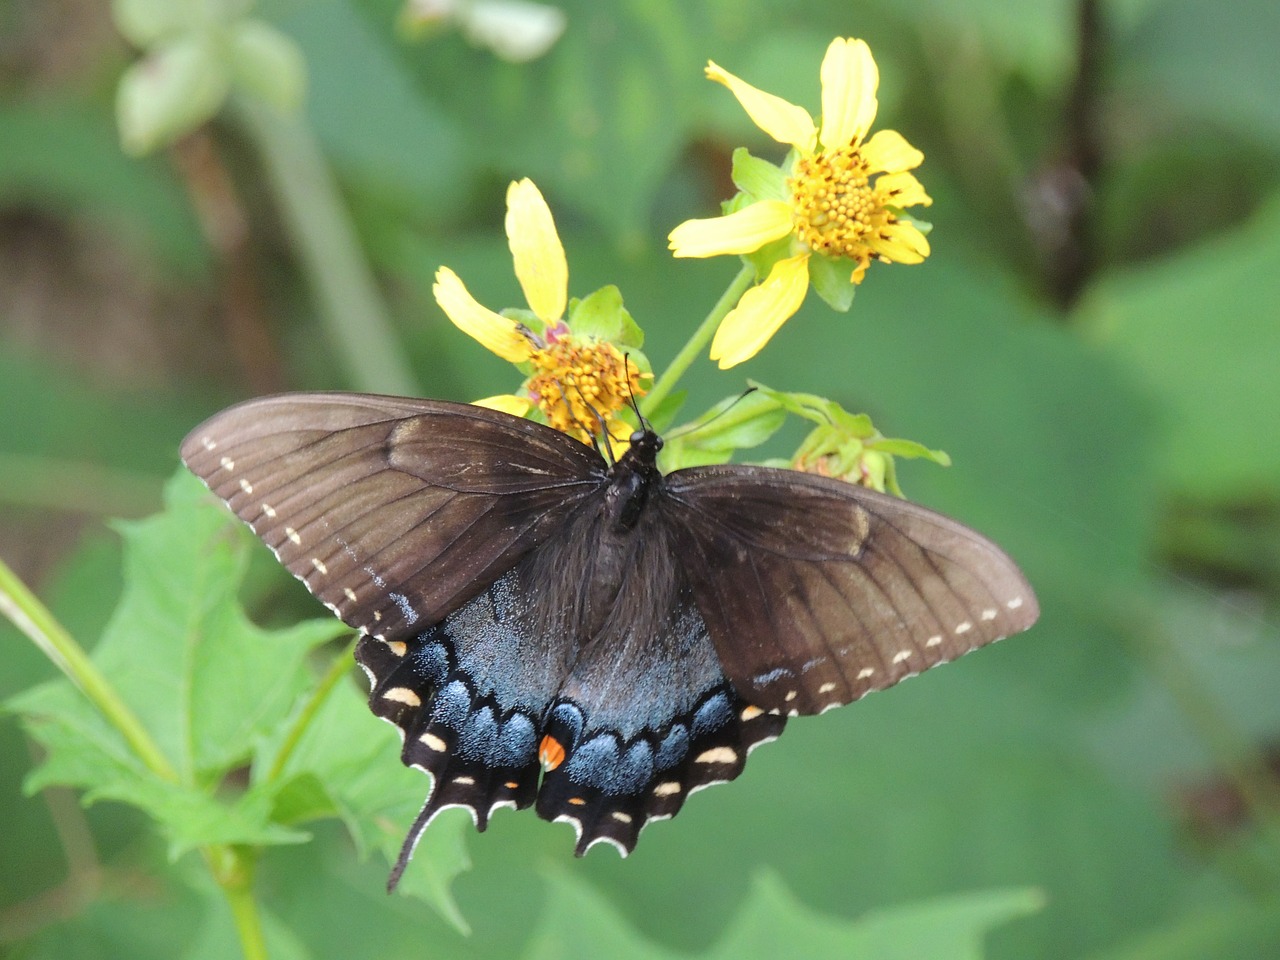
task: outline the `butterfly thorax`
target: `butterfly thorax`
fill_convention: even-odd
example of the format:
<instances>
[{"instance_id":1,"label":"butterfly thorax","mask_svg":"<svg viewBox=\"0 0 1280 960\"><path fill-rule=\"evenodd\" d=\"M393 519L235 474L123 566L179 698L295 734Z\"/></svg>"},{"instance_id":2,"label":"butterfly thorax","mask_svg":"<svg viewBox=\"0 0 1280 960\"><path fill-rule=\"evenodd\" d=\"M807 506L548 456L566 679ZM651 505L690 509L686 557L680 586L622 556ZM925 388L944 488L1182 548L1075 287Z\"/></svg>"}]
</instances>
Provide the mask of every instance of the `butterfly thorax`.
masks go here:
<instances>
[{"instance_id":1,"label":"butterfly thorax","mask_svg":"<svg viewBox=\"0 0 1280 960\"><path fill-rule=\"evenodd\" d=\"M609 512L618 530L628 530L634 527L652 491L662 478L656 464L656 458L663 445L662 439L651 430L645 429L632 434L630 446L609 470L610 486L605 497Z\"/></svg>"}]
</instances>

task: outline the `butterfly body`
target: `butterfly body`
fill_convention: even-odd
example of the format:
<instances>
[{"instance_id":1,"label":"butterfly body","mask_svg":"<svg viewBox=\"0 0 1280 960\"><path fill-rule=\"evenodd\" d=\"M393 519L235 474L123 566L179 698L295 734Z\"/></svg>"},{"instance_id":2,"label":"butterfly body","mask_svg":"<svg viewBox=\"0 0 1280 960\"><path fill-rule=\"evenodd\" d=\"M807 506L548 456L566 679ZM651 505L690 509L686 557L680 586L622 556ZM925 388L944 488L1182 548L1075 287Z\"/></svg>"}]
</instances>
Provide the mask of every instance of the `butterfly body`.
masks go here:
<instances>
[{"instance_id":1,"label":"butterfly body","mask_svg":"<svg viewBox=\"0 0 1280 960\"><path fill-rule=\"evenodd\" d=\"M752 747L778 736L789 715L822 712L1030 625L1038 615L1034 595L1012 562L996 546L962 525L918 506L831 479L760 467L728 465L681 470L664 476L655 464L662 440L645 429L612 465L580 442L536 423L468 405L349 394L298 394L258 400L225 411L194 431L183 445L183 458L336 614L363 633L355 655L371 679L370 709L402 731L402 761L432 774L433 786L391 879L398 878L422 829L442 808L465 806L482 830L495 807L534 805L540 817L573 823L579 854L600 841L629 853L645 823L674 815L694 790L738 776Z\"/></svg>"}]
</instances>

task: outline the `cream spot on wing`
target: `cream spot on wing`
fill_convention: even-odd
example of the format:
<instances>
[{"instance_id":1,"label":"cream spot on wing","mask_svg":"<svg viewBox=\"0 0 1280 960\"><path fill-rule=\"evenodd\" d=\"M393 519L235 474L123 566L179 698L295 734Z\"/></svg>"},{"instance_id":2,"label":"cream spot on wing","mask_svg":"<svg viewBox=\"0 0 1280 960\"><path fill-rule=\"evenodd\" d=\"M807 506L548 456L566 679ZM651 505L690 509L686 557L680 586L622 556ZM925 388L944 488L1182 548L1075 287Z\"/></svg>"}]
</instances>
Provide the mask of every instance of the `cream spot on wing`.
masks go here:
<instances>
[{"instance_id":1,"label":"cream spot on wing","mask_svg":"<svg viewBox=\"0 0 1280 960\"><path fill-rule=\"evenodd\" d=\"M826 682L819 687L818 692L820 694L826 694L836 689L836 684L832 682Z\"/></svg>"},{"instance_id":2,"label":"cream spot on wing","mask_svg":"<svg viewBox=\"0 0 1280 960\"><path fill-rule=\"evenodd\" d=\"M926 640L926 647L935 647L941 645L943 639L941 635L935 635Z\"/></svg>"},{"instance_id":3,"label":"cream spot on wing","mask_svg":"<svg viewBox=\"0 0 1280 960\"><path fill-rule=\"evenodd\" d=\"M382 620L382 616L380 612L375 610L373 614L375 622L379 622Z\"/></svg>"},{"instance_id":4,"label":"cream spot on wing","mask_svg":"<svg viewBox=\"0 0 1280 960\"><path fill-rule=\"evenodd\" d=\"M245 494L253 494L253 486L251 482L244 478L239 479L239 485Z\"/></svg>"},{"instance_id":5,"label":"cream spot on wing","mask_svg":"<svg viewBox=\"0 0 1280 960\"><path fill-rule=\"evenodd\" d=\"M653 789L653 794L658 797L665 797L680 793L682 789L681 783L673 781L668 781L656 785Z\"/></svg>"},{"instance_id":6,"label":"cream spot on wing","mask_svg":"<svg viewBox=\"0 0 1280 960\"><path fill-rule=\"evenodd\" d=\"M428 732L423 734L419 737L419 741L435 752L445 752L447 749L447 744L442 738L432 733Z\"/></svg>"},{"instance_id":7,"label":"cream spot on wing","mask_svg":"<svg viewBox=\"0 0 1280 960\"><path fill-rule=\"evenodd\" d=\"M395 687L388 690L383 694L383 698L391 701L403 703L407 705L416 707L421 705L421 701L418 695L412 690L406 687Z\"/></svg>"},{"instance_id":8,"label":"cream spot on wing","mask_svg":"<svg viewBox=\"0 0 1280 960\"><path fill-rule=\"evenodd\" d=\"M290 526L286 526L285 531L287 538L296 545L300 545L302 541L296 530Z\"/></svg>"},{"instance_id":9,"label":"cream spot on wing","mask_svg":"<svg viewBox=\"0 0 1280 960\"><path fill-rule=\"evenodd\" d=\"M748 721L763 714L762 708L752 705L746 705L740 713L740 719L743 721Z\"/></svg>"},{"instance_id":10,"label":"cream spot on wing","mask_svg":"<svg viewBox=\"0 0 1280 960\"><path fill-rule=\"evenodd\" d=\"M867 667L861 669L857 675L857 679L866 679L874 675L875 672L874 668Z\"/></svg>"},{"instance_id":11,"label":"cream spot on wing","mask_svg":"<svg viewBox=\"0 0 1280 960\"><path fill-rule=\"evenodd\" d=\"M785 701L790 702L797 698L797 691L792 690L787 693L784 698Z\"/></svg>"},{"instance_id":12,"label":"cream spot on wing","mask_svg":"<svg viewBox=\"0 0 1280 960\"><path fill-rule=\"evenodd\" d=\"M1013 610L1017 609L1023 605L1023 598L1019 596L1007 601L1006 605L1008 609Z\"/></svg>"},{"instance_id":13,"label":"cream spot on wing","mask_svg":"<svg viewBox=\"0 0 1280 960\"><path fill-rule=\"evenodd\" d=\"M206 436L201 439L202 444L206 450L211 452L217 448L217 442L208 436Z\"/></svg>"},{"instance_id":14,"label":"cream spot on wing","mask_svg":"<svg viewBox=\"0 0 1280 960\"><path fill-rule=\"evenodd\" d=\"M473 777L467 776L461 776L454 778L453 783L460 785L474 785L475 781Z\"/></svg>"},{"instance_id":15,"label":"cream spot on wing","mask_svg":"<svg viewBox=\"0 0 1280 960\"><path fill-rule=\"evenodd\" d=\"M224 456L220 459L220 465L229 472L235 470L235 461L228 457Z\"/></svg>"},{"instance_id":16,"label":"cream spot on wing","mask_svg":"<svg viewBox=\"0 0 1280 960\"><path fill-rule=\"evenodd\" d=\"M982 611L981 615L981 619L985 621L994 620L998 612L995 608L987 608Z\"/></svg>"},{"instance_id":17,"label":"cream spot on wing","mask_svg":"<svg viewBox=\"0 0 1280 960\"><path fill-rule=\"evenodd\" d=\"M912 651L904 649L896 653L893 658L893 663L896 664L901 663L909 659L912 654Z\"/></svg>"},{"instance_id":18,"label":"cream spot on wing","mask_svg":"<svg viewBox=\"0 0 1280 960\"><path fill-rule=\"evenodd\" d=\"M695 757L694 763L717 764L727 764L736 762L738 758L737 751L724 745L707 750Z\"/></svg>"},{"instance_id":19,"label":"cream spot on wing","mask_svg":"<svg viewBox=\"0 0 1280 960\"><path fill-rule=\"evenodd\" d=\"M264 515L270 519L275 519L277 515L275 509L269 504L263 501L261 508Z\"/></svg>"},{"instance_id":20,"label":"cream spot on wing","mask_svg":"<svg viewBox=\"0 0 1280 960\"><path fill-rule=\"evenodd\" d=\"M311 558L311 562L315 570L323 575L327 575L328 571L327 567L319 558Z\"/></svg>"},{"instance_id":21,"label":"cream spot on wing","mask_svg":"<svg viewBox=\"0 0 1280 960\"><path fill-rule=\"evenodd\" d=\"M620 811L613 811L611 814L612 818L620 822L628 824L632 822L632 817L627 813Z\"/></svg>"},{"instance_id":22,"label":"cream spot on wing","mask_svg":"<svg viewBox=\"0 0 1280 960\"><path fill-rule=\"evenodd\" d=\"M959 635L969 632L972 628L972 623L968 621L964 621L957 625L954 632Z\"/></svg>"},{"instance_id":23,"label":"cream spot on wing","mask_svg":"<svg viewBox=\"0 0 1280 960\"><path fill-rule=\"evenodd\" d=\"M348 600L352 603L358 602L358 598L355 592L349 587L344 587L344 594Z\"/></svg>"}]
</instances>

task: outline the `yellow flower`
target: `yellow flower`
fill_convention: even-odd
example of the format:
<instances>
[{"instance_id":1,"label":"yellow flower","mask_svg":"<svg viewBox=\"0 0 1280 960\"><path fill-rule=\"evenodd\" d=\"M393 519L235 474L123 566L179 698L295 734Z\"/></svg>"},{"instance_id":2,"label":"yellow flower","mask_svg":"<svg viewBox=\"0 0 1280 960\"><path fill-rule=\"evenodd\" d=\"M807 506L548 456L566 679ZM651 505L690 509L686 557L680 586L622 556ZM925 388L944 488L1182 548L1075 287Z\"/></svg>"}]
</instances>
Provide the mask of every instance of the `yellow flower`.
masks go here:
<instances>
[{"instance_id":1,"label":"yellow flower","mask_svg":"<svg viewBox=\"0 0 1280 960\"><path fill-rule=\"evenodd\" d=\"M929 244L920 228L902 213L904 208L933 202L911 171L923 161L923 155L894 130L884 130L866 138L877 111L878 69L864 40L838 38L830 44L821 66L822 114L820 125L802 108L752 86L710 62L706 70L707 77L728 87L754 122L777 141L793 146L785 183L776 196L755 196L750 204L719 218L686 221L670 233L670 247L677 258L749 254L790 236L790 255L777 260L765 281L747 292L720 324L710 352L723 370L752 357L800 306L809 286L813 256L851 262L850 283L860 283L871 260L919 264L929 255Z\"/></svg>"},{"instance_id":2,"label":"yellow flower","mask_svg":"<svg viewBox=\"0 0 1280 960\"><path fill-rule=\"evenodd\" d=\"M434 298L455 325L498 356L520 367L528 375L521 394L493 396L475 403L523 417L536 407L552 426L587 443L607 430L616 455L623 450L634 427L616 415L629 407L632 398L642 396L641 377L649 375L642 355L636 349L626 354L607 338L574 332L564 316L568 302L568 270L565 254L548 205L535 185L528 178L509 185L507 197L506 231L517 277L531 312L524 321L489 310L473 298L459 277L449 267L439 267L433 289ZM580 303L584 305L596 297L607 302L598 309L621 330L622 322L608 312L623 313L619 297L615 306L609 301L617 292L608 287Z\"/></svg>"}]
</instances>

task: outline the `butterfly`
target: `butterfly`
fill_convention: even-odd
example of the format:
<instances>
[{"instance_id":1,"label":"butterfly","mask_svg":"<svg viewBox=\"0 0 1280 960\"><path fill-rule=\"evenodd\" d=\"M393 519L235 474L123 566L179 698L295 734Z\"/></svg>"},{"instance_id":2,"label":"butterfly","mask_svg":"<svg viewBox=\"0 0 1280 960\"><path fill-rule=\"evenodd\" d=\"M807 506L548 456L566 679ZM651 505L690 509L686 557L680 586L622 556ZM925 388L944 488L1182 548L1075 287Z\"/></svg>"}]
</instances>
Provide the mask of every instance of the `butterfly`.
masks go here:
<instances>
[{"instance_id":1,"label":"butterfly","mask_svg":"<svg viewBox=\"0 0 1280 960\"><path fill-rule=\"evenodd\" d=\"M573 824L578 855L601 841L628 855L646 823L674 816L694 790L738 777L752 748L779 736L788 717L825 712L1032 625L1038 617L1037 597L1013 561L982 535L929 509L836 479L768 467L728 464L659 472L660 438L646 425L613 463L591 447L545 425L482 407L442 401L344 393L295 393L248 401L215 415L185 438L182 459L333 613L361 633L355 657L370 679L369 707L403 734L402 762L430 773L433 785L391 875L394 886L431 818L447 807L466 807L481 831L497 807L534 808L541 818Z\"/></svg>"}]
</instances>

